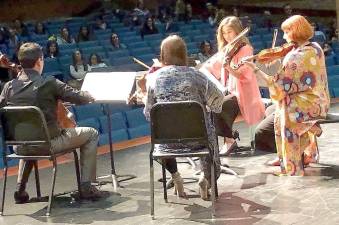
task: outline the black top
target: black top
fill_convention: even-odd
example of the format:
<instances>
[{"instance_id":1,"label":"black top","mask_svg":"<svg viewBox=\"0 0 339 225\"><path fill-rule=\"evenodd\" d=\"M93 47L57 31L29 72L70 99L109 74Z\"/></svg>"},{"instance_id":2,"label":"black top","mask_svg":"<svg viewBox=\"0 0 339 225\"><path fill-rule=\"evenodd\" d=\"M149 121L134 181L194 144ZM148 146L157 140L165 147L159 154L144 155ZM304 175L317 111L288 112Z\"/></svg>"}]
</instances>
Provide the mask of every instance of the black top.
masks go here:
<instances>
[{"instance_id":1,"label":"black top","mask_svg":"<svg viewBox=\"0 0 339 225\"><path fill-rule=\"evenodd\" d=\"M47 77L42 77L36 70L30 69L25 69L17 78L6 83L0 97L0 107L17 105L18 106L32 105L40 108L44 114L49 130L50 134L52 138L59 135L61 131L57 123L57 116L56 112L57 108L57 101L60 100L78 104L85 104L92 100L92 98L88 93L77 90L58 80L51 76Z\"/></svg>"}]
</instances>

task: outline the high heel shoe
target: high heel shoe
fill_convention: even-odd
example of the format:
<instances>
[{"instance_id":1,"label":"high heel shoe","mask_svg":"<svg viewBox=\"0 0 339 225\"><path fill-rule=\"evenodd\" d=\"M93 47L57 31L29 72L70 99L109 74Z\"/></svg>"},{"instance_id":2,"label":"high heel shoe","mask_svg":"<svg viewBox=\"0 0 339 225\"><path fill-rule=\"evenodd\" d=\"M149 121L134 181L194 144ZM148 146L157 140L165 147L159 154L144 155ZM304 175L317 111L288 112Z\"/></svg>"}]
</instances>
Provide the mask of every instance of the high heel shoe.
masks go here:
<instances>
[{"instance_id":1,"label":"high heel shoe","mask_svg":"<svg viewBox=\"0 0 339 225\"><path fill-rule=\"evenodd\" d=\"M182 178L178 172L174 172L176 173L172 174L172 178L174 185L174 194L179 196L179 197L187 199L187 196L185 192L184 193L183 180Z\"/></svg>"},{"instance_id":2,"label":"high heel shoe","mask_svg":"<svg viewBox=\"0 0 339 225\"><path fill-rule=\"evenodd\" d=\"M207 179L203 177L200 177L199 182L198 181L199 187L200 197L204 200L209 200L209 195L208 191L209 187Z\"/></svg>"}]
</instances>

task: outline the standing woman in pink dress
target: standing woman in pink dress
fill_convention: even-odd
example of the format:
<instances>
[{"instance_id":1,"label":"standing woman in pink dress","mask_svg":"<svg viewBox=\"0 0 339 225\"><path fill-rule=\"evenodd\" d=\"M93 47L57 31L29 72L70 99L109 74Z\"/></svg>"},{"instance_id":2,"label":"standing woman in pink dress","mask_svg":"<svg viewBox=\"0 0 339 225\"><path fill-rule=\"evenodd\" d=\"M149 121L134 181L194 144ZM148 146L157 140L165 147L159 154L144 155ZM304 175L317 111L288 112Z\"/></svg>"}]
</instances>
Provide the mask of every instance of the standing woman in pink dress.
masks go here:
<instances>
[{"instance_id":1,"label":"standing woman in pink dress","mask_svg":"<svg viewBox=\"0 0 339 225\"><path fill-rule=\"evenodd\" d=\"M238 64L243 57L249 56L253 55L253 49L248 40L244 35L239 42L243 43L228 64L224 65L224 53L221 52L224 46L233 41L236 36L243 30L241 23L238 17L230 16L225 18L221 21L217 30L217 37L218 49L220 52L220 56L212 59L204 65L204 69L206 69L216 77L226 88L228 92L224 99L223 108L221 113L217 115L217 120L216 124L219 136L225 137L225 143L220 153L221 154L227 155L236 147L236 143L233 137L232 127L235 120L238 115L242 115L245 121L249 126L253 126L262 120L264 113L264 108L256 78L251 68L247 65L242 65L236 69L233 66ZM253 140L251 136L251 141Z\"/></svg>"}]
</instances>

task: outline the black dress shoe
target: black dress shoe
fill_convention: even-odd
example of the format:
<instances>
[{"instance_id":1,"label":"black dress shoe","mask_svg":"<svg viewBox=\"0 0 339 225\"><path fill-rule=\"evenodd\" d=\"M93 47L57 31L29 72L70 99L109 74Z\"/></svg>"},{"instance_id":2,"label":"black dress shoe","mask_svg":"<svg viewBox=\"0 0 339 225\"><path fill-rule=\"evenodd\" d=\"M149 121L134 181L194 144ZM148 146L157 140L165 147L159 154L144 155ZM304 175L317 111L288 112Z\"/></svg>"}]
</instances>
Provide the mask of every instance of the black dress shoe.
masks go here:
<instances>
[{"instance_id":1,"label":"black dress shoe","mask_svg":"<svg viewBox=\"0 0 339 225\"><path fill-rule=\"evenodd\" d=\"M29 194L25 191L21 191L23 192L16 191L14 194L15 203L18 204L23 204L29 202Z\"/></svg>"}]
</instances>

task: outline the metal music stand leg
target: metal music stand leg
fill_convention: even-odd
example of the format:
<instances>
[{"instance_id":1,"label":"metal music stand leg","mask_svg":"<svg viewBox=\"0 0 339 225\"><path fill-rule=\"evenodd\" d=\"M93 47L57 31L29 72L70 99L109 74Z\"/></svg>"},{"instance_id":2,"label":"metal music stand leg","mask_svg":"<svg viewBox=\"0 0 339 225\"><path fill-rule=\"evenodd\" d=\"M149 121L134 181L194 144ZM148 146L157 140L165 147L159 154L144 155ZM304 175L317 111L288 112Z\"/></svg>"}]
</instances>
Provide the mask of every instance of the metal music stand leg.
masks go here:
<instances>
[{"instance_id":1,"label":"metal music stand leg","mask_svg":"<svg viewBox=\"0 0 339 225\"><path fill-rule=\"evenodd\" d=\"M114 159L113 149L112 132L111 128L112 128L111 116L111 112L109 104L105 104L106 109L106 113L108 121L108 126L109 144L109 148L111 164L111 174L109 175L99 176L98 179L107 178L107 177L111 177L112 181L112 185L114 190L115 193L120 186L119 182L128 180L136 178L136 176L134 175L117 175L116 173ZM125 177L124 179L118 180L119 177Z\"/></svg>"}]
</instances>

